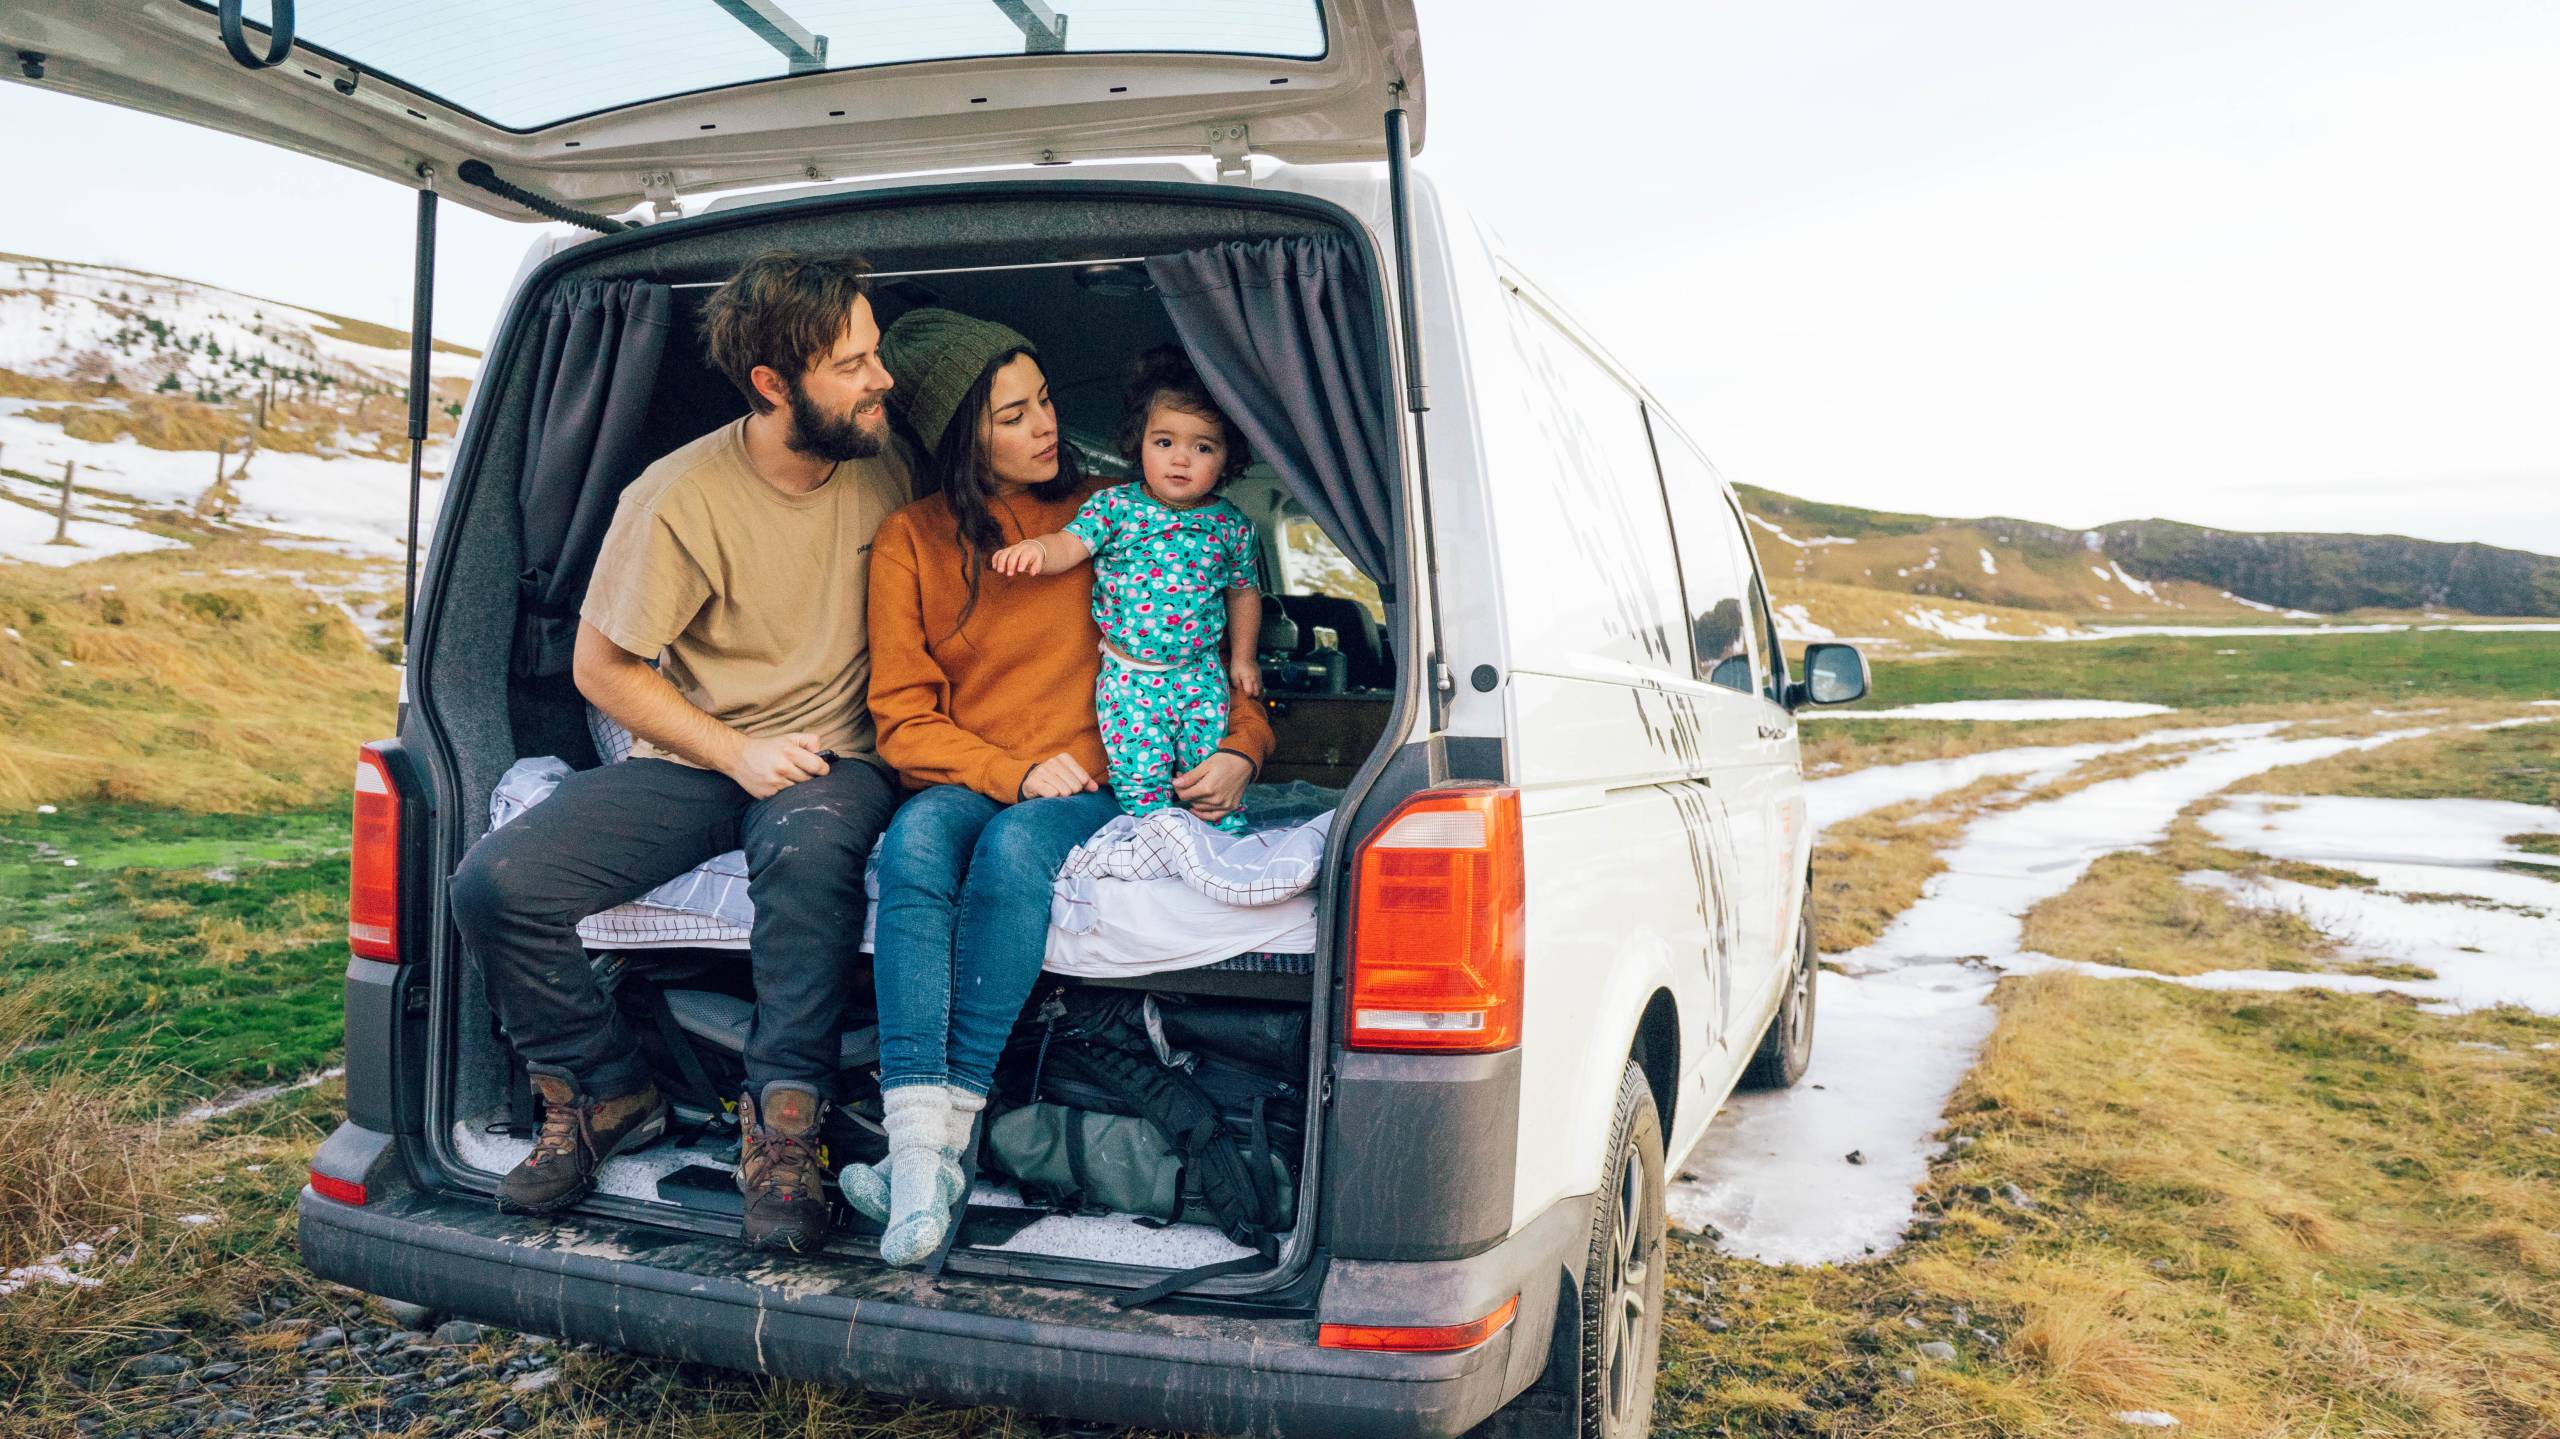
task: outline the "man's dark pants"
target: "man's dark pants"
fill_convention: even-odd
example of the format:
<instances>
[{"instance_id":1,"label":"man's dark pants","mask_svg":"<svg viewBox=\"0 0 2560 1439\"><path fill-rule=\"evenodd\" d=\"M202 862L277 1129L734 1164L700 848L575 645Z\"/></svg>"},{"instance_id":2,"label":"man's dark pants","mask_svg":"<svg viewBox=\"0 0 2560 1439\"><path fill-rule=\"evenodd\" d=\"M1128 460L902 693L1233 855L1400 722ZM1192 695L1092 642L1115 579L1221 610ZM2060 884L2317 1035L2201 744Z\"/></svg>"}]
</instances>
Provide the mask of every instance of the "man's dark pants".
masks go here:
<instances>
[{"instance_id":1,"label":"man's dark pants","mask_svg":"<svg viewBox=\"0 0 2560 1439\"><path fill-rule=\"evenodd\" d=\"M856 759L839 761L828 772L758 801L725 775L665 760L641 758L570 774L548 798L474 844L450 884L455 922L485 970L492 1003L511 1042L527 1063L566 1069L592 1097L634 1092L651 1078L641 1051L609 997L597 988L575 926L582 918L637 897L718 854L744 847L754 914L750 944L756 1008L743 1059L749 1088L789 1079L829 1092L866 915L864 863L899 801L898 783L882 768Z\"/></svg>"}]
</instances>

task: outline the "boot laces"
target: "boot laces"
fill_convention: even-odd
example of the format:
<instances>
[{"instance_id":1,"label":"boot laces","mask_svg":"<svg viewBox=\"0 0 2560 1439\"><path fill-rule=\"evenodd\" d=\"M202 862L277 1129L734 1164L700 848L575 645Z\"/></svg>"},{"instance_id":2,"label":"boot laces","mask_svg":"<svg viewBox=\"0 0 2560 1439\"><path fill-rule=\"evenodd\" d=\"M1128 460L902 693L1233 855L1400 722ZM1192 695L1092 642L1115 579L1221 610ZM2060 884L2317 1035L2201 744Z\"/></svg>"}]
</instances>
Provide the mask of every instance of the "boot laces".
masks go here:
<instances>
[{"instance_id":1,"label":"boot laces","mask_svg":"<svg viewBox=\"0 0 2560 1439\"><path fill-rule=\"evenodd\" d=\"M800 1199L804 1187L814 1182L817 1165L816 1150L812 1140L764 1129L750 1137L759 1182L785 1200Z\"/></svg>"},{"instance_id":2,"label":"boot laces","mask_svg":"<svg viewBox=\"0 0 2560 1439\"><path fill-rule=\"evenodd\" d=\"M548 1159L572 1157L580 1148L585 1121L592 1112L593 1106L577 1102L555 1103L545 1100L542 1104L542 1117L539 1132L527 1164L538 1167Z\"/></svg>"}]
</instances>

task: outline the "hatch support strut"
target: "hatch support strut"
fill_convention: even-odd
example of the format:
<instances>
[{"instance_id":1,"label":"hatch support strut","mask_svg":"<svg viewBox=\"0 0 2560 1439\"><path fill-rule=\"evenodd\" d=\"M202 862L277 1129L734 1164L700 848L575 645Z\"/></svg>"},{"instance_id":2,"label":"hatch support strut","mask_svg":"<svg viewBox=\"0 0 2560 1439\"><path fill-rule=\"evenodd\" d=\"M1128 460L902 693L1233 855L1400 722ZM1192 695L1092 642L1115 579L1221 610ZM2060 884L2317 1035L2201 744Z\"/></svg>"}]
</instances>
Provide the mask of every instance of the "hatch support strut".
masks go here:
<instances>
[{"instance_id":1,"label":"hatch support strut","mask_svg":"<svg viewBox=\"0 0 2560 1439\"><path fill-rule=\"evenodd\" d=\"M782 54L788 63L788 74L796 75L825 69L827 36L814 34L784 11L775 0L711 0L715 4Z\"/></svg>"},{"instance_id":2,"label":"hatch support strut","mask_svg":"<svg viewBox=\"0 0 2560 1439\"><path fill-rule=\"evenodd\" d=\"M1405 408L1409 416L1424 550L1420 588L1430 604L1434 646L1443 641L1436 577L1436 542L1431 521L1427 455L1421 417L1430 409L1418 308L1418 292L1410 190L1410 138L1405 85L1400 79L1389 87L1393 103L1384 116L1399 328L1406 375ZM1425 679L1432 731L1436 734L1445 728L1449 701L1455 694L1455 680L1443 655L1435 651L1429 658ZM1438 765L1439 749L1433 746L1434 764Z\"/></svg>"},{"instance_id":3,"label":"hatch support strut","mask_svg":"<svg viewBox=\"0 0 2560 1439\"><path fill-rule=\"evenodd\" d=\"M402 626L402 660L406 664L415 608L417 553L423 471L423 452L428 432L432 396L430 380L437 197L433 167L420 166L422 185L418 193L413 261L413 303L409 387L409 475Z\"/></svg>"}]
</instances>

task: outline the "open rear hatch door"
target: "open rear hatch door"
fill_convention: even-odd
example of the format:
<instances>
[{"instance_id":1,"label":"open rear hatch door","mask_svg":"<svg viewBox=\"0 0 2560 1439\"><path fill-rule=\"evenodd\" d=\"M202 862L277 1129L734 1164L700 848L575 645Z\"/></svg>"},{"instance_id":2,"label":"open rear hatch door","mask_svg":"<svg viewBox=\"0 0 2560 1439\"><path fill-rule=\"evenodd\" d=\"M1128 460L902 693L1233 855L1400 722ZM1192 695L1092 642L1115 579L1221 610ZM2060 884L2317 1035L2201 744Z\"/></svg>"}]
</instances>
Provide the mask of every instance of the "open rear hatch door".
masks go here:
<instances>
[{"instance_id":1,"label":"open rear hatch door","mask_svg":"<svg viewBox=\"0 0 2560 1439\"><path fill-rule=\"evenodd\" d=\"M535 213L495 191L452 182L471 159L523 191L586 211L619 212L641 201L724 189L947 167L1112 157L1260 153L1299 163L1386 158L1385 114L1400 84L1415 151L1421 140L1421 56L1412 0L898 0L246 0L227 47L219 0L12 0L0 10L4 77L247 136L417 186L427 166L446 197L512 219Z\"/></svg>"}]
</instances>

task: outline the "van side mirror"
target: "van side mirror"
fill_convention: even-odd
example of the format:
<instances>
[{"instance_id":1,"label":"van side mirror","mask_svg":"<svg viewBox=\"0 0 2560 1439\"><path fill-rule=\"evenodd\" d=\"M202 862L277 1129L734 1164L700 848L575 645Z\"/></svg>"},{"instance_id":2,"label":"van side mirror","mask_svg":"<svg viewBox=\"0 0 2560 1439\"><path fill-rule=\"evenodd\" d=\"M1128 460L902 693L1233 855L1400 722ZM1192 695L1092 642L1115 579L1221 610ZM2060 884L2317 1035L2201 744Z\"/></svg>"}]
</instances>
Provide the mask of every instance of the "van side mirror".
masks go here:
<instances>
[{"instance_id":1,"label":"van side mirror","mask_svg":"<svg viewBox=\"0 0 2560 1439\"><path fill-rule=\"evenodd\" d=\"M1805 680L1788 685L1787 706L1791 710L1807 705L1834 705L1851 703L1868 695L1871 675L1863 654L1853 645L1827 642L1809 645L1804 654Z\"/></svg>"}]
</instances>

